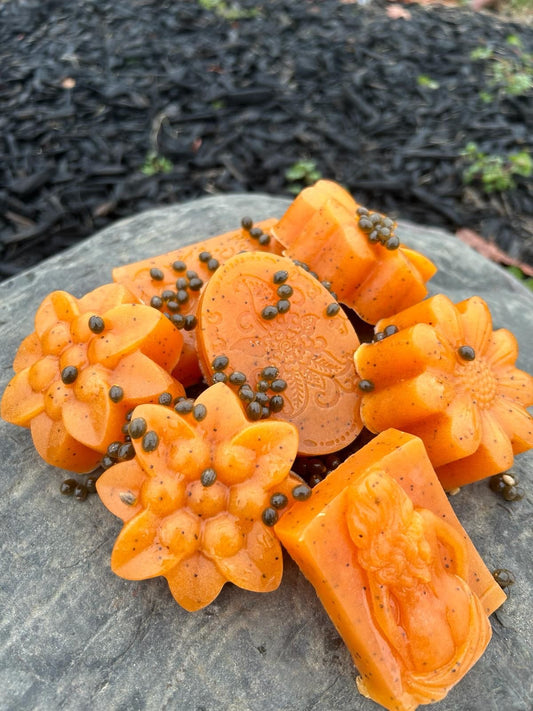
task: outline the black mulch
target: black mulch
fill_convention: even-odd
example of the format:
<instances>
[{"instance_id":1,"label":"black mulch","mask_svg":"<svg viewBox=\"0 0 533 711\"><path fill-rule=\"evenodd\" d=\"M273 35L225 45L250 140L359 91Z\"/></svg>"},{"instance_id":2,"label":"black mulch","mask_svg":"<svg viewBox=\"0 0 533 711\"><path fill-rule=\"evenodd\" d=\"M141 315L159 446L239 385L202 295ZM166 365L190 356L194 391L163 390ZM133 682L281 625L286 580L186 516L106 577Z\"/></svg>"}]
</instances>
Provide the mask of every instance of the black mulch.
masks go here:
<instances>
[{"instance_id":1,"label":"black mulch","mask_svg":"<svg viewBox=\"0 0 533 711\"><path fill-rule=\"evenodd\" d=\"M152 207L179 202L207 194L248 191L290 196L286 171L300 161L313 161L319 173L345 184L359 201L371 208L428 225L472 228L513 256L533 264L533 181L517 175L513 189L486 194L478 181L465 185L463 174L468 164L462 153L471 141L486 155L533 154L533 95L531 88L512 94L515 74L532 77L533 28L467 9L407 5L412 19L389 19L384 0L364 5L336 0L178 0L0 0L0 278L14 273L78 241L114 221Z\"/></svg>"}]
</instances>

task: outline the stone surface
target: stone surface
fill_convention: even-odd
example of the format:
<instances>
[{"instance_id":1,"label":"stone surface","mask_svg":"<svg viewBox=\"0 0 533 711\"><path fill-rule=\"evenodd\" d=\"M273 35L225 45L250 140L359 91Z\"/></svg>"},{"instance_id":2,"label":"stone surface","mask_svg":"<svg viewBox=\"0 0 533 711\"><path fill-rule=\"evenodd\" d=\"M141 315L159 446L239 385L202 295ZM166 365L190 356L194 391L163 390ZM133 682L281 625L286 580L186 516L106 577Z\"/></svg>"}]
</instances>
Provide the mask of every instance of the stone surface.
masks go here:
<instances>
[{"instance_id":1,"label":"stone surface","mask_svg":"<svg viewBox=\"0 0 533 711\"><path fill-rule=\"evenodd\" d=\"M58 494L64 473L46 465L35 454L28 431L0 422L0 454L3 464L0 492L1 585L0 590L0 709L60 709L242 711L371 711L378 706L358 695L355 685L356 672L347 652L307 582L288 559L281 588L264 596L226 586L218 599L203 611L188 614L175 604L163 579L131 583L111 574L108 557L121 524L93 497L81 504ZM533 627L531 608L533 596L531 476L533 472L533 453L518 456L516 467L528 496L519 503L506 503L490 491L485 481L463 489L451 502L490 568L510 568L518 579L505 606L492 618L494 636L484 657L437 708L446 711L529 711L533 704ZM78 296L109 280L112 266L168 251L178 245L234 228L244 213L259 219L284 212L287 201L256 195L213 198L143 214L107 229L79 246L0 286L0 387L2 391L11 376L11 362L21 339L32 330L33 315L41 300L50 291L60 287ZM495 325L511 328L521 344L520 367L533 372L533 297L518 282L446 233L402 223L399 231L404 241L428 254L440 268L430 287L457 300L479 293L492 308Z\"/></svg>"}]
</instances>

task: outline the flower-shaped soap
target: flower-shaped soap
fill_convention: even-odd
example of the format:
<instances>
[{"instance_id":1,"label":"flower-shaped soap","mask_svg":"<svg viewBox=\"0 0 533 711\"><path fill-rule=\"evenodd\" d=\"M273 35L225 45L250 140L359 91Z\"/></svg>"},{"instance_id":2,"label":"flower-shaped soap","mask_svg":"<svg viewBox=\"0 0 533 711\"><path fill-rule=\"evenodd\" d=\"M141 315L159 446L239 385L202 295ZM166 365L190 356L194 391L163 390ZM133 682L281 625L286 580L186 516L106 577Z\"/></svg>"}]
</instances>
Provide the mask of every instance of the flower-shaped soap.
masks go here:
<instances>
[{"instance_id":1,"label":"flower-shaped soap","mask_svg":"<svg viewBox=\"0 0 533 711\"><path fill-rule=\"evenodd\" d=\"M189 611L200 609L215 600L226 580L250 591L268 592L278 587L282 573L282 555L279 542L271 527L292 495L297 496L306 488L290 471L297 452L298 430L290 423L267 420L252 423L245 418L238 396L225 384L219 383L208 388L194 401L183 399L174 409L158 405L142 405L134 410L129 429L135 451L135 458L112 466L97 481L97 491L105 506L125 522L112 551L111 566L115 573L127 579L137 580L160 576L166 577L172 594L179 604Z\"/></svg>"},{"instance_id":2,"label":"flower-shaped soap","mask_svg":"<svg viewBox=\"0 0 533 711\"><path fill-rule=\"evenodd\" d=\"M361 378L360 387L363 391L361 414L364 424L375 433L393 426L422 438L442 485L448 490L506 470L512 465L514 455L533 447L533 419L526 408L533 403L533 377L514 366L519 352L515 337L506 329L493 330L489 308L481 298L475 296L454 305L445 295L437 295L376 324L374 342L360 346L355 355L356 370Z\"/></svg>"},{"instance_id":3,"label":"flower-shaped soap","mask_svg":"<svg viewBox=\"0 0 533 711\"><path fill-rule=\"evenodd\" d=\"M47 463L77 472L87 472L95 468L110 442L122 439L122 430L127 412L142 402L154 402L163 392L169 392L173 398L183 396L183 387L169 375L181 355L182 337L166 317L149 307L139 304L134 296L120 284L106 284L78 299L64 291L54 291L45 298L35 315L35 330L20 345L13 364L15 375L8 384L1 401L1 416L8 422L30 428L35 448Z\"/></svg>"},{"instance_id":4,"label":"flower-shaped soap","mask_svg":"<svg viewBox=\"0 0 533 711\"><path fill-rule=\"evenodd\" d=\"M277 224L272 229L272 233L285 248L285 255L306 264L317 273L320 279L328 282L341 303L350 307L365 321L372 324L420 301L427 295L426 283L436 271L435 265L424 255L401 244L395 232L396 224L392 219L358 205L346 190L332 181L321 180L300 192Z\"/></svg>"}]
</instances>

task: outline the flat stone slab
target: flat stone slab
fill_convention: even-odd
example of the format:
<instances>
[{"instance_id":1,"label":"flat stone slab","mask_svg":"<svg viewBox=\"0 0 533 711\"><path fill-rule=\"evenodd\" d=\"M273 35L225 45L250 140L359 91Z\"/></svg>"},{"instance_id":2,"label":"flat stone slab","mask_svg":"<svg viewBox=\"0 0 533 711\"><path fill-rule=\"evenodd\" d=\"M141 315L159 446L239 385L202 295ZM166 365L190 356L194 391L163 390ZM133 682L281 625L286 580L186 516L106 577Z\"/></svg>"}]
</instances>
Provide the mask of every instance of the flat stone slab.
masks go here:
<instances>
[{"instance_id":1,"label":"flat stone slab","mask_svg":"<svg viewBox=\"0 0 533 711\"><path fill-rule=\"evenodd\" d=\"M356 672L350 657L308 583L287 557L282 586L271 594L254 594L226 585L218 599L204 610L188 614L175 603L163 578L131 583L112 575L108 559L121 523L93 497L82 503L59 495L59 486L66 474L43 463L34 451L28 430L0 422L0 456L4 466L0 484L0 610L0 709L56 709L242 711L371 711L378 706L358 694L355 684ZM442 711L530 711L533 706L533 570L531 553L533 542L531 483L533 452L520 455L514 468L528 494L521 502L508 503L490 491L486 481L464 488L451 502L491 570L502 567L513 571L517 579L508 600L492 620L494 636L483 658L437 707ZM12 375L11 363L20 341L32 330L35 310L49 291L60 288L79 296L109 280L114 266L169 251L177 246L238 227L241 215L250 214L254 220L281 215L289 202L257 194L208 198L187 204L148 212L110 227L82 244L0 285L0 386L2 391ZM516 334L521 348L519 368L533 372L533 296L511 277L447 233L404 223L397 229L403 241L430 256L440 268L431 283L431 293L444 292L455 301L477 294L489 302L496 327L505 326Z\"/></svg>"}]
</instances>

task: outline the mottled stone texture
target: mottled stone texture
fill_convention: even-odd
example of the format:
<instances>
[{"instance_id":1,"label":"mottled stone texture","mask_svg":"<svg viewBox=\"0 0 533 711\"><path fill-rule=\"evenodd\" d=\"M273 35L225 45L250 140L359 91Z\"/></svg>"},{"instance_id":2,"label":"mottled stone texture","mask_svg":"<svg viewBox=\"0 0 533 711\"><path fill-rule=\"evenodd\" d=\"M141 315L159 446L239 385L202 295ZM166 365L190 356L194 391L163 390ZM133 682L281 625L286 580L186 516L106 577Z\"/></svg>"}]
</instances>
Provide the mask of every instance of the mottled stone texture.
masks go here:
<instances>
[{"instance_id":1,"label":"mottled stone texture","mask_svg":"<svg viewBox=\"0 0 533 711\"><path fill-rule=\"evenodd\" d=\"M310 587L289 559L280 589L264 596L226 586L217 601L201 612L187 614L174 603L163 579L130 583L111 574L108 557L121 524L93 497L81 504L58 494L65 473L43 464L33 450L28 431L1 422L3 474L0 483L1 586L0 591L0 709L64 709L228 711L372 711L377 706L357 694L353 663ZM520 455L515 468L529 496L519 503L506 503L490 491L485 481L463 489L451 502L490 568L505 567L514 571L517 581L505 606L493 618L494 636L484 657L437 708L449 711L529 711L533 705L533 626L531 608L533 594L531 482L533 455ZM0 284L1 389L11 376L11 362L19 343L32 329L33 315L43 296L60 287L78 296L109 280L112 266L161 253L182 244L235 228L244 213L257 219L283 214L287 201L257 195L212 198L142 214L103 231L86 242L13 279ZM487 300L493 312L495 325L509 327L521 343L520 368L533 371L533 296L501 270L442 231L401 224L402 239L432 257L441 269L432 281L432 292L445 292L455 301L478 293Z\"/></svg>"}]
</instances>

